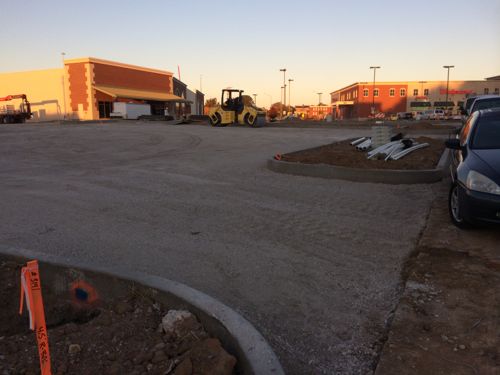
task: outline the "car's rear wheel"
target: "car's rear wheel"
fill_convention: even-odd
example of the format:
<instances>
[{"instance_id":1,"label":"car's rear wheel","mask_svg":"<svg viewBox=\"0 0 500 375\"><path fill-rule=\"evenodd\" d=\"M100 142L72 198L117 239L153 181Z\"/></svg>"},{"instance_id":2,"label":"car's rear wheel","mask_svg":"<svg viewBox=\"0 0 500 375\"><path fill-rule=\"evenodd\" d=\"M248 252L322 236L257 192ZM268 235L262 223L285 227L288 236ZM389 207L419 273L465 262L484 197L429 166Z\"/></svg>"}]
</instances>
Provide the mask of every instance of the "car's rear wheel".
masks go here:
<instances>
[{"instance_id":1,"label":"car's rear wheel","mask_svg":"<svg viewBox=\"0 0 500 375\"><path fill-rule=\"evenodd\" d=\"M455 182L451 187L449 193L448 206L451 220L454 225L462 229L467 229L471 227L470 223L467 222L463 217L462 213L460 200L459 195L459 187Z\"/></svg>"}]
</instances>

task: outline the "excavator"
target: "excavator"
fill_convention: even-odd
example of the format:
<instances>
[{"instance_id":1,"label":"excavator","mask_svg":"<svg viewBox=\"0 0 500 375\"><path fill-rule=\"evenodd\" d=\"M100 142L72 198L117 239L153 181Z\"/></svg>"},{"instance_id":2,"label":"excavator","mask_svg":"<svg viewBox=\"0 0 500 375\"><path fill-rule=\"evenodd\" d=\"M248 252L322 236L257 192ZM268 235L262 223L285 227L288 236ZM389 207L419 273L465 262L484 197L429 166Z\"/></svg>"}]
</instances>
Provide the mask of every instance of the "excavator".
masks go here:
<instances>
[{"instance_id":1,"label":"excavator","mask_svg":"<svg viewBox=\"0 0 500 375\"><path fill-rule=\"evenodd\" d=\"M18 94L16 95L9 95L5 97L0 97L0 102L4 102L11 101L15 99L21 99L22 101L18 109L16 109L14 105L0 105L0 122L5 124L10 123L24 123L28 119L32 118L31 108L30 104L25 94Z\"/></svg>"},{"instance_id":2,"label":"excavator","mask_svg":"<svg viewBox=\"0 0 500 375\"><path fill-rule=\"evenodd\" d=\"M236 89L222 89L221 104L214 107L209 111L209 116L211 125L217 127L223 127L232 124L245 124L254 127L262 127L265 123L265 112L261 111L254 106L245 104L244 99L242 95L244 91Z\"/></svg>"}]
</instances>

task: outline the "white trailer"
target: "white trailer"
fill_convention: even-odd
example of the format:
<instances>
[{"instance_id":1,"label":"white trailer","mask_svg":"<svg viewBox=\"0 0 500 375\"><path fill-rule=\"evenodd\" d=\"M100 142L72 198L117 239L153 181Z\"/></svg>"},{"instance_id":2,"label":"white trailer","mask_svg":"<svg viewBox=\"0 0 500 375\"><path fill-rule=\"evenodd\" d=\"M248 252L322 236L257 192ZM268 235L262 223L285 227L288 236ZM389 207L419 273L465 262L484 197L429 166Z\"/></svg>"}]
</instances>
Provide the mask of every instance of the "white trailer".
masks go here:
<instances>
[{"instance_id":1,"label":"white trailer","mask_svg":"<svg viewBox=\"0 0 500 375\"><path fill-rule=\"evenodd\" d=\"M113 102L113 113L110 115L113 117L121 117L125 119L136 119L142 115L151 115L151 108L149 104L142 104L119 102Z\"/></svg>"}]
</instances>

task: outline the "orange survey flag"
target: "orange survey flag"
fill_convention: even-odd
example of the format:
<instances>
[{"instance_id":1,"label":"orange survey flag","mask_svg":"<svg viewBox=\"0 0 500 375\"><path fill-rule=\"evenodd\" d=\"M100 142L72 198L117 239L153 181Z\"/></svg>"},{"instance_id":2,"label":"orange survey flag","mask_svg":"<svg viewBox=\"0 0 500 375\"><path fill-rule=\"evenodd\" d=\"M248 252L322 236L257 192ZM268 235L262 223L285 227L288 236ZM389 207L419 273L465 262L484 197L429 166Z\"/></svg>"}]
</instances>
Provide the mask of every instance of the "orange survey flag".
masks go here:
<instances>
[{"instance_id":1,"label":"orange survey flag","mask_svg":"<svg viewBox=\"0 0 500 375\"><path fill-rule=\"evenodd\" d=\"M41 375L51 375L51 371L49 345L45 319L43 302L38 264L37 259L27 263L27 266L23 267L21 271L21 286L20 307L19 314L22 314L24 298L26 296L26 304L29 315L30 329L35 331L37 340L40 363Z\"/></svg>"}]
</instances>

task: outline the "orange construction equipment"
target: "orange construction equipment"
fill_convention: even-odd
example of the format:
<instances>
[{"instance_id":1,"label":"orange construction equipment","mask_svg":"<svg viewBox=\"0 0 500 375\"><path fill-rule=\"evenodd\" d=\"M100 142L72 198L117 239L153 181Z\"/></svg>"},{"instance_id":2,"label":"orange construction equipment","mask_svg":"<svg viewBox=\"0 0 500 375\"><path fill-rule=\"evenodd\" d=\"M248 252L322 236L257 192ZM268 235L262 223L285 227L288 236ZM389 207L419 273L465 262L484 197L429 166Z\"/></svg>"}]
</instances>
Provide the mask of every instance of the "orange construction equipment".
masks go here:
<instances>
[{"instance_id":1,"label":"orange construction equipment","mask_svg":"<svg viewBox=\"0 0 500 375\"><path fill-rule=\"evenodd\" d=\"M51 375L51 368L49 347L48 336L46 327L43 302L38 264L36 259L27 263L27 266L21 269L21 286L20 307L19 314L22 314L24 298L26 298L26 304L29 315L30 329L35 331L38 346L41 375Z\"/></svg>"},{"instance_id":2,"label":"orange construction equipment","mask_svg":"<svg viewBox=\"0 0 500 375\"><path fill-rule=\"evenodd\" d=\"M5 97L0 98L0 102L4 102L11 101L15 99L21 99L22 101L18 109L16 109L14 105L0 105L0 123L24 123L28 119L32 118L31 108L30 104L25 94L18 94L16 95L9 95Z\"/></svg>"}]
</instances>

